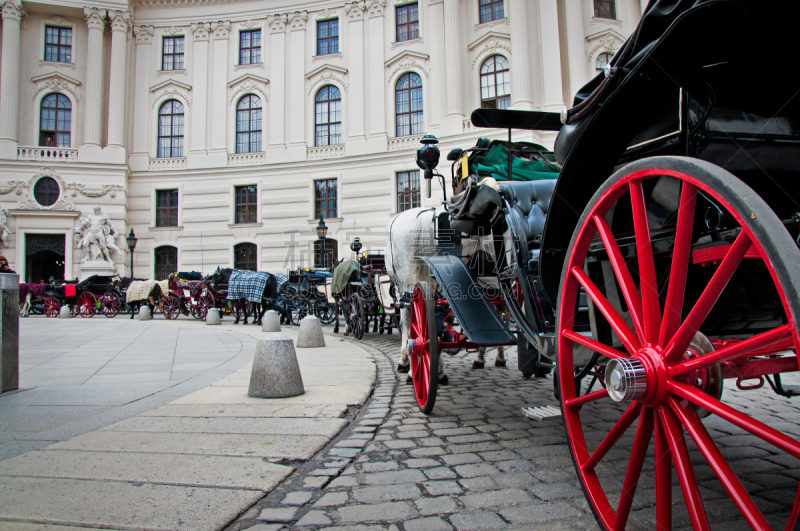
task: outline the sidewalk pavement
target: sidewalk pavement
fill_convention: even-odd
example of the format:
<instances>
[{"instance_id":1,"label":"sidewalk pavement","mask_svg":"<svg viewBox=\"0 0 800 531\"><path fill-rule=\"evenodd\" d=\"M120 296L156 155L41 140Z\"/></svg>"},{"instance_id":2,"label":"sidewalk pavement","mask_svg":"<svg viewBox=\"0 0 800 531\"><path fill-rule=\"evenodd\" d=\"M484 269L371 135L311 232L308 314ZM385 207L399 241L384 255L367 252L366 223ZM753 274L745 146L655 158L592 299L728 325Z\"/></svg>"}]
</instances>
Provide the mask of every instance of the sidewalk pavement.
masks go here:
<instances>
[{"instance_id":1,"label":"sidewalk pavement","mask_svg":"<svg viewBox=\"0 0 800 531\"><path fill-rule=\"evenodd\" d=\"M371 354L336 335L326 334L326 348L296 349L306 394L288 399L253 399L246 395L259 326L225 325L214 327L190 320L137 322L121 319L64 320L32 319L21 321L21 387L29 389L0 396L0 528L6 530L53 529L45 524L111 529L221 529L271 490L294 470L293 466L310 459L346 426L348 406L362 406L374 387L376 369ZM284 333L296 341L298 328L283 326Z\"/></svg>"}]
</instances>

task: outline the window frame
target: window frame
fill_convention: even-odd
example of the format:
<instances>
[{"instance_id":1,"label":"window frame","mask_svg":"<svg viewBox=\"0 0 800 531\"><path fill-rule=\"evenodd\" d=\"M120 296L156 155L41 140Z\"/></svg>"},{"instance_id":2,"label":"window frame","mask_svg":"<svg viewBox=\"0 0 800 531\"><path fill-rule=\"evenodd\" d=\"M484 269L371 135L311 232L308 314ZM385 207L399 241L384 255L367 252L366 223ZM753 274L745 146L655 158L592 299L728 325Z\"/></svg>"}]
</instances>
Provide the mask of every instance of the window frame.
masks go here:
<instances>
[{"instance_id":1,"label":"window frame","mask_svg":"<svg viewBox=\"0 0 800 531\"><path fill-rule=\"evenodd\" d=\"M239 66L258 64L263 64L262 50L263 38L261 27L255 29L239 31ZM243 38L246 33L250 36L250 46L246 47L243 47ZM257 33L258 35L259 42L258 46L252 46L252 36ZM252 58L253 50L258 50L258 60L253 62ZM248 52L248 62L243 62L243 53L246 49Z\"/></svg>"},{"instance_id":2,"label":"window frame","mask_svg":"<svg viewBox=\"0 0 800 531\"><path fill-rule=\"evenodd\" d=\"M510 91L510 61L504 56L500 54L493 54L486 58L481 64L479 71L479 90L481 97L480 104L481 108L496 109L509 109L511 104ZM498 95L498 85L506 85L506 83L498 83L497 74L507 73L507 83L509 87L508 94ZM484 78L489 79L490 77L494 84L486 87L494 86L494 97L483 98L483 91L484 87L483 84ZM487 73L482 73L483 67L490 61L494 61L494 70ZM497 70L497 58L502 58L506 62L505 69L501 70ZM499 107L500 99L509 99L506 107ZM487 106L491 102L493 106Z\"/></svg>"},{"instance_id":3,"label":"window frame","mask_svg":"<svg viewBox=\"0 0 800 531\"><path fill-rule=\"evenodd\" d=\"M57 180L47 175L43 175L36 180L31 190L31 194L36 202L43 207L50 207L57 203L61 196L61 187ZM44 195L44 200L40 200L39 192L42 190L36 190L42 184L51 186L45 186ZM55 192L55 197L53 198L53 192ZM52 189L54 184L55 190Z\"/></svg>"},{"instance_id":4,"label":"window frame","mask_svg":"<svg viewBox=\"0 0 800 531\"><path fill-rule=\"evenodd\" d=\"M237 243L233 247L233 267L234 269L250 271L258 271L259 264L258 255L258 244L251 242L246 241ZM245 267L240 266L241 262L237 262L237 253L239 250L252 252L251 260L244 261Z\"/></svg>"},{"instance_id":5,"label":"window frame","mask_svg":"<svg viewBox=\"0 0 800 531\"><path fill-rule=\"evenodd\" d=\"M73 64L72 57L72 51L74 32L72 27L55 26L51 25L45 25L44 44L44 49L43 60L46 62L53 62L67 64ZM48 43L48 39L50 36L48 30L57 30L57 35L56 44ZM69 44L61 44L62 32L69 32ZM48 58L48 47L55 47L56 55L55 59ZM66 60L62 60L62 50L66 50Z\"/></svg>"},{"instance_id":6,"label":"window frame","mask_svg":"<svg viewBox=\"0 0 800 531\"><path fill-rule=\"evenodd\" d=\"M237 225L254 224L258 223L258 210L259 196L257 184L244 184L240 185L234 185L233 189L234 197L234 215L233 224ZM244 195L244 202L239 203L239 190L247 189ZM253 202L248 201L253 198Z\"/></svg>"},{"instance_id":7,"label":"window frame","mask_svg":"<svg viewBox=\"0 0 800 531\"><path fill-rule=\"evenodd\" d=\"M339 40L340 34L339 21L338 17L329 19L317 21L317 34L316 45L317 56L330 55L340 53ZM335 21L336 35L330 35L330 25ZM324 26L326 26L326 37L320 37L320 29ZM328 50L321 54L321 46L324 41Z\"/></svg>"},{"instance_id":8,"label":"window frame","mask_svg":"<svg viewBox=\"0 0 800 531\"><path fill-rule=\"evenodd\" d=\"M179 227L179 197L180 193L178 188L171 188L169 189L156 189L156 207L155 228ZM172 197L168 196L166 198L167 206L161 206L161 194L174 193L174 205L172 205Z\"/></svg>"},{"instance_id":9,"label":"window frame","mask_svg":"<svg viewBox=\"0 0 800 531\"><path fill-rule=\"evenodd\" d=\"M185 70L185 48L186 44L185 40L185 36L162 36L162 54L161 71L176 71ZM166 52L167 41L172 41L173 51L169 53ZM175 44L179 38L181 51L179 52L174 52ZM180 56L180 68L175 68L175 59ZM171 57L171 67L168 69L166 63L167 57Z\"/></svg>"},{"instance_id":10,"label":"window frame","mask_svg":"<svg viewBox=\"0 0 800 531\"><path fill-rule=\"evenodd\" d=\"M395 30L396 42L404 42L421 38L420 37L420 21L419 2L414 2L395 6ZM413 6L417 6L415 11L416 17L415 21L409 20L409 13L405 12L406 18L406 22L400 23L401 10L408 10ZM406 38L401 39L400 36L401 27L404 27ZM415 23L415 35L411 36L410 26Z\"/></svg>"},{"instance_id":11,"label":"window frame","mask_svg":"<svg viewBox=\"0 0 800 531\"><path fill-rule=\"evenodd\" d=\"M157 123L156 158L160 159L171 158L183 158L185 155L185 120L186 116L184 103L178 99L172 98L164 101L158 108ZM175 103L179 104L181 109L181 113L162 114L162 110L168 103L173 103L173 110ZM162 135L162 117L170 116L170 135ZM161 139L166 139L170 138L169 156L162 156L161 143ZM182 117L179 125L175 126L175 117ZM180 139L178 148L174 147L174 139ZM175 127L180 127L180 134L175 134ZM174 154L177 148L178 154Z\"/></svg>"},{"instance_id":12,"label":"window frame","mask_svg":"<svg viewBox=\"0 0 800 531\"><path fill-rule=\"evenodd\" d=\"M249 93L241 97L236 103L235 116L235 151L237 154L242 153L258 153L263 152L263 101L260 95ZM248 130L240 130L240 113L248 113ZM243 151L240 147L246 145L238 140L241 135L247 135L247 151ZM250 98L249 103L250 107L246 109L240 109L239 107L246 98ZM256 108L252 108L252 98L257 98L260 107ZM257 137L254 150L254 135ZM257 120L252 116L257 112ZM258 122L254 127L254 121Z\"/></svg>"},{"instance_id":13,"label":"window frame","mask_svg":"<svg viewBox=\"0 0 800 531\"><path fill-rule=\"evenodd\" d=\"M342 145L342 99L341 90L335 85L329 84L320 88L317 92L314 99L314 116L315 120L314 135L314 147L321 147ZM320 115L319 109L320 105L326 105L326 110L324 114L328 117L328 122L318 122ZM320 95L327 89L328 98L324 100L319 100ZM330 99L331 89L336 91L338 98ZM334 135L331 132L331 126L338 126L338 133ZM338 114L338 121L331 121L331 115L335 113ZM325 128L326 134L321 137L319 133L321 128ZM338 108L331 110L331 105L336 103L338 101ZM339 139L335 142L331 141L333 136ZM320 143L321 138L325 139L326 143Z\"/></svg>"},{"instance_id":14,"label":"window frame","mask_svg":"<svg viewBox=\"0 0 800 531\"><path fill-rule=\"evenodd\" d=\"M71 148L71 132L72 124L71 120L73 107L70 98L59 92L51 92L43 97L39 103L39 121L38 126L39 146L57 149L62 149ZM43 110L54 111L53 120L54 129L44 129L44 125L45 121L43 115ZM45 104L51 96L56 96L54 106L45 107ZM45 134L52 135L53 145L46 145ZM65 135L67 139L67 145L60 145L61 135ZM58 124L66 121L67 125L67 129L60 129ZM63 113L68 113L68 118L65 120L58 117ZM61 100L69 106L63 108L58 105Z\"/></svg>"},{"instance_id":15,"label":"window frame","mask_svg":"<svg viewBox=\"0 0 800 531\"><path fill-rule=\"evenodd\" d=\"M397 138L423 134L424 128L424 98L422 78L417 72L411 71L407 71L399 76L395 84L395 88L394 92L395 96L395 122L396 126L395 131ZM408 92L408 97L407 101L408 107L408 112L398 112L398 98L401 92ZM412 104L414 101L412 91L419 91L420 110L414 112ZM408 88L398 88L405 77L409 77ZM408 116L408 122L407 126L401 126L400 121L400 116ZM414 75L419 81L419 87L410 86ZM400 128L408 127L408 133L401 134ZM419 116L419 121L415 124L412 120L415 116ZM415 132L414 125L419 125L419 131Z\"/></svg>"},{"instance_id":16,"label":"window frame","mask_svg":"<svg viewBox=\"0 0 800 531\"><path fill-rule=\"evenodd\" d=\"M507 18L505 15L505 11L504 0L478 0L478 4L479 24L487 23ZM484 15L484 8L488 7L489 16L485 20ZM495 8L499 5L499 10Z\"/></svg>"},{"instance_id":17,"label":"window frame","mask_svg":"<svg viewBox=\"0 0 800 531\"><path fill-rule=\"evenodd\" d=\"M323 219L337 219L339 212L338 197L339 199L338 178L328 178L326 179L318 179L313 181L314 213L314 219L319 219L321 215ZM318 197L319 185L320 183L324 183L325 197ZM332 188L335 194L333 197L329 197ZM333 208L330 207L330 201L333 201ZM320 207L321 204L327 203L324 207ZM330 215L332 210L334 215ZM333 182L333 186L329 185Z\"/></svg>"},{"instance_id":18,"label":"window frame","mask_svg":"<svg viewBox=\"0 0 800 531\"><path fill-rule=\"evenodd\" d=\"M178 258L178 249L176 246L169 244L163 244L154 248L153 261L153 268L154 278L158 281L168 279L169 274L177 272L179 267ZM161 253L166 252L174 253L174 270L170 271L166 271L166 276L163 278L159 278L159 273L164 272L164 267L171 267L173 264L159 264L159 254L163 254ZM171 251L167 251L168 248Z\"/></svg>"},{"instance_id":19,"label":"window frame","mask_svg":"<svg viewBox=\"0 0 800 531\"><path fill-rule=\"evenodd\" d=\"M593 0L593 17L598 19L611 20L618 20L616 10L616 4L615 0ZM604 15L609 14L605 11L607 10L610 5L610 13L612 16L606 16Z\"/></svg>"},{"instance_id":20,"label":"window frame","mask_svg":"<svg viewBox=\"0 0 800 531\"><path fill-rule=\"evenodd\" d=\"M395 172L396 213L400 213L421 206L420 170L407 170ZM400 190L401 181L402 177L406 179L406 190ZM408 205L403 208L400 207L404 205Z\"/></svg>"},{"instance_id":21,"label":"window frame","mask_svg":"<svg viewBox=\"0 0 800 531\"><path fill-rule=\"evenodd\" d=\"M601 59L601 57L608 56L606 61L606 65L611 63L612 58L613 60L614 53L608 51L604 51L599 53L595 59L595 76L601 73L604 73L604 67L599 69L598 63Z\"/></svg>"}]
</instances>

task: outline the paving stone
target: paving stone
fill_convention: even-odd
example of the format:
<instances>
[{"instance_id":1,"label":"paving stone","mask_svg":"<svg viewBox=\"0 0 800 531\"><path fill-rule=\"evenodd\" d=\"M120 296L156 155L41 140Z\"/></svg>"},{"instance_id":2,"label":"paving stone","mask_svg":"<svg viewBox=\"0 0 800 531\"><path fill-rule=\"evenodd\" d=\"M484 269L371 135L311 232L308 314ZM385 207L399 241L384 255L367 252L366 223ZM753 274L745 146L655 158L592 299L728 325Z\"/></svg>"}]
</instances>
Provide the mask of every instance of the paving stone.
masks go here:
<instances>
[{"instance_id":1,"label":"paving stone","mask_svg":"<svg viewBox=\"0 0 800 531\"><path fill-rule=\"evenodd\" d=\"M465 490L478 492L500 488L493 478L486 476L467 479L463 479L458 482Z\"/></svg>"},{"instance_id":2,"label":"paving stone","mask_svg":"<svg viewBox=\"0 0 800 531\"><path fill-rule=\"evenodd\" d=\"M358 488L353 490L353 494L356 500L363 503L371 503L414 499L420 496L421 492L419 488L414 484L397 484L393 485L388 485L365 487Z\"/></svg>"},{"instance_id":3,"label":"paving stone","mask_svg":"<svg viewBox=\"0 0 800 531\"><path fill-rule=\"evenodd\" d=\"M441 465L441 463L435 459L425 458L417 458L415 459L409 459L405 461L406 466L410 468L424 468L437 467Z\"/></svg>"},{"instance_id":4,"label":"paving stone","mask_svg":"<svg viewBox=\"0 0 800 531\"><path fill-rule=\"evenodd\" d=\"M504 518L513 524L533 524L551 520L557 520L575 517L583 515L580 511L571 505L565 502L553 502L551 503L536 505L526 505L505 509L499 512Z\"/></svg>"},{"instance_id":5,"label":"paving stone","mask_svg":"<svg viewBox=\"0 0 800 531\"><path fill-rule=\"evenodd\" d=\"M331 492L326 494L317 501L314 505L314 507L326 507L342 505L347 502L349 496L347 492Z\"/></svg>"},{"instance_id":6,"label":"paving stone","mask_svg":"<svg viewBox=\"0 0 800 531\"><path fill-rule=\"evenodd\" d=\"M328 482L330 478L325 476L312 476L304 478L303 482L305 488L317 489L322 487Z\"/></svg>"},{"instance_id":7,"label":"paving stone","mask_svg":"<svg viewBox=\"0 0 800 531\"><path fill-rule=\"evenodd\" d=\"M451 525L439 518L420 518L407 521L404 524L406 531L448 531L453 529Z\"/></svg>"},{"instance_id":8,"label":"paving stone","mask_svg":"<svg viewBox=\"0 0 800 531\"><path fill-rule=\"evenodd\" d=\"M281 503L284 505L303 505L311 499L312 495L310 492L299 491L288 493L284 498Z\"/></svg>"},{"instance_id":9,"label":"paving stone","mask_svg":"<svg viewBox=\"0 0 800 531\"><path fill-rule=\"evenodd\" d=\"M475 463L481 461L481 458L477 454L469 453L462 453L464 454L444 455L443 454L442 459L447 465L452 466Z\"/></svg>"},{"instance_id":10,"label":"paving stone","mask_svg":"<svg viewBox=\"0 0 800 531\"><path fill-rule=\"evenodd\" d=\"M363 483L370 485L383 485L405 483L422 483L427 479L420 470L400 470L398 471L382 472L366 474L363 475Z\"/></svg>"},{"instance_id":11,"label":"paving stone","mask_svg":"<svg viewBox=\"0 0 800 531\"><path fill-rule=\"evenodd\" d=\"M505 489L463 496L459 499L467 509L484 509L498 507L505 507L527 503L529 503L534 500L530 495L519 489Z\"/></svg>"},{"instance_id":12,"label":"paving stone","mask_svg":"<svg viewBox=\"0 0 800 531\"><path fill-rule=\"evenodd\" d=\"M463 465L454 467L455 471L462 477L469 478L480 476L492 476L498 474L498 470L493 466L487 463L479 463L475 464Z\"/></svg>"},{"instance_id":13,"label":"paving stone","mask_svg":"<svg viewBox=\"0 0 800 531\"><path fill-rule=\"evenodd\" d=\"M396 470L399 469L399 464L395 461L384 461L386 462L365 463L361 466L364 472L376 472Z\"/></svg>"},{"instance_id":14,"label":"paving stone","mask_svg":"<svg viewBox=\"0 0 800 531\"><path fill-rule=\"evenodd\" d=\"M304 526L324 526L328 525L332 523L331 519L326 516L325 512L312 510L307 513L295 524L299 527Z\"/></svg>"},{"instance_id":15,"label":"paving stone","mask_svg":"<svg viewBox=\"0 0 800 531\"><path fill-rule=\"evenodd\" d=\"M471 427L461 428L457 427L450 428L434 430L433 434L440 437L447 437L461 435L465 435L476 434L477 430Z\"/></svg>"},{"instance_id":16,"label":"paving stone","mask_svg":"<svg viewBox=\"0 0 800 531\"><path fill-rule=\"evenodd\" d=\"M437 437L424 437L416 440L416 442L421 446L441 446L445 443L441 438Z\"/></svg>"},{"instance_id":17,"label":"paving stone","mask_svg":"<svg viewBox=\"0 0 800 531\"><path fill-rule=\"evenodd\" d=\"M268 508L263 510L262 510L258 517L259 520L263 520L271 522L291 522L298 509L294 508Z\"/></svg>"},{"instance_id":18,"label":"paving stone","mask_svg":"<svg viewBox=\"0 0 800 531\"><path fill-rule=\"evenodd\" d=\"M447 494L460 494L464 491L456 481L430 481L423 484L425 488L430 495L437 496Z\"/></svg>"},{"instance_id":19,"label":"paving stone","mask_svg":"<svg viewBox=\"0 0 800 531\"><path fill-rule=\"evenodd\" d=\"M445 449L438 447L426 447L422 448L416 448L412 450L409 450L409 455L416 458L423 457L430 457L439 456L445 454Z\"/></svg>"},{"instance_id":20,"label":"paving stone","mask_svg":"<svg viewBox=\"0 0 800 531\"><path fill-rule=\"evenodd\" d=\"M247 531L279 531L287 528L282 524L259 524L252 527L247 528ZM71 528L77 530L80 528Z\"/></svg>"},{"instance_id":21,"label":"paving stone","mask_svg":"<svg viewBox=\"0 0 800 531\"><path fill-rule=\"evenodd\" d=\"M457 475L454 471L449 468L445 467L438 467L434 468L425 469L424 472L428 478L433 480L440 479L453 479L457 477Z\"/></svg>"},{"instance_id":22,"label":"paving stone","mask_svg":"<svg viewBox=\"0 0 800 531\"><path fill-rule=\"evenodd\" d=\"M492 512L476 512L472 513L457 514L450 517L450 521L458 531L470 531L483 530L502 529L507 527L506 523L496 514Z\"/></svg>"},{"instance_id":23,"label":"paving stone","mask_svg":"<svg viewBox=\"0 0 800 531\"><path fill-rule=\"evenodd\" d=\"M412 448L416 447L418 445L414 441L406 440L394 440L390 441L383 442L389 448L395 449Z\"/></svg>"},{"instance_id":24,"label":"paving stone","mask_svg":"<svg viewBox=\"0 0 800 531\"><path fill-rule=\"evenodd\" d=\"M489 442L494 440L494 438L491 434L479 433L480 434L468 435L463 435L447 437L448 443L455 444L472 443Z\"/></svg>"},{"instance_id":25,"label":"paving stone","mask_svg":"<svg viewBox=\"0 0 800 531\"><path fill-rule=\"evenodd\" d=\"M327 487L328 489L349 487L353 487L359 484L356 478L352 476L342 476L335 479L329 483Z\"/></svg>"},{"instance_id":26,"label":"paving stone","mask_svg":"<svg viewBox=\"0 0 800 531\"><path fill-rule=\"evenodd\" d=\"M541 484L532 486L529 490L537 497L543 500L548 501L570 498L583 498L583 491L578 487L570 483L551 483L549 484Z\"/></svg>"},{"instance_id":27,"label":"paving stone","mask_svg":"<svg viewBox=\"0 0 800 531\"><path fill-rule=\"evenodd\" d=\"M396 433L396 437L403 439L415 438L414 439L420 438L424 438L429 437L430 433L426 431L409 431L407 432L400 432Z\"/></svg>"},{"instance_id":28,"label":"paving stone","mask_svg":"<svg viewBox=\"0 0 800 531\"><path fill-rule=\"evenodd\" d=\"M427 515L453 513L458 512L459 509L455 501L450 496L439 496L441 497L419 499L415 501L415 505L421 515Z\"/></svg>"},{"instance_id":29,"label":"paving stone","mask_svg":"<svg viewBox=\"0 0 800 531\"><path fill-rule=\"evenodd\" d=\"M373 505L362 505L341 507L337 510L340 521L344 523L351 522L399 521L404 521L418 515L408 502L387 502Z\"/></svg>"}]
</instances>

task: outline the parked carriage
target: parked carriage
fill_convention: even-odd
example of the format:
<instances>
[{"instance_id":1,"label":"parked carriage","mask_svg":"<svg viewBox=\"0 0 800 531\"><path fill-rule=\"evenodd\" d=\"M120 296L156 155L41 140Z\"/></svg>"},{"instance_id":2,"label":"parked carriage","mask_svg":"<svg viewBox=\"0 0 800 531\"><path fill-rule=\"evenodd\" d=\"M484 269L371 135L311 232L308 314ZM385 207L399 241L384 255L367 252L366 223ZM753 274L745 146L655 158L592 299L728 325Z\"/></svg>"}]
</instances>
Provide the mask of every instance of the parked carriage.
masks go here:
<instances>
[{"instance_id":1,"label":"parked carriage","mask_svg":"<svg viewBox=\"0 0 800 531\"><path fill-rule=\"evenodd\" d=\"M673 522L673 465L692 527L710 529L705 500L707 478L694 473L701 455L726 499L714 501L716 508L729 503L753 529L799 528L800 492L796 485L800 443L795 432L763 421L758 407L743 408L742 391L767 387L781 397L797 397L800 305L800 168L800 104L784 52L796 49L794 23L800 13L797 2L777 2L765 8L753 1L653 0L636 30L605 70L577 94L573 107L562 116L540 112L477 110L471 117L476 127L559 131L554 152L561 169L557 181L515 182L512 169L522 155L550 163L550 153L524 155L525 148L508 143L508 181L493 183L472 165L478 152L452 154L458 163L447 214L437 217L438 253L422 258L439 288L420 281L407 297L411 315L411 365L419 406L429 413L437 392L435 368L441 348L510 343L516 334L540 371L556 366L554 381L570 451L588 502L602 529L626 529L637 489L650 489L658 529L671 529ZM715 443L712 434L737 434L739 445L762 449L791 479L779 507L754 495L759 486L739 479L748 470ZM495 278L516 325L512 331L504 325L461 251L483 235L489 235ZM435 315L444 308L456 315L464 334L447 342ZM432 178L436 152L427 145L418 157L428 179ZM723 398L724 380L736 384ZM634 437L623 436L636 423Z\"/></svg>"},{"instance_id":2,"label":"parked carriage","mask_svg":"<svg viewBox=\"0 0 800 531\"><path fill-rule=\"evenodd\" d=\"M176 319L180 312L187 312L196 319L205 321L209 308L217 308L221 317L228 315L234 315L237 322L244 317L246 310L235 300L229 301L227 297L228 287L226 283L214 283L211 276L206 277L202 280L180 280L177 275L173 274L169 276L169 291L164 300L164 305L172 319Z\"/></svg>"},{"instance_id":3,"label":"parked carriage","mask_svg":"<svg viewBox=\"0 0 800 531\"><path fill-rule=\"evenodd\" d=\"M79 315L85 318L90 318L99 311L109 318L115 317L120 310L121 298L115 277L107 276L92 275L81 281L55 281L45 290L46 296L43 301L44 312L47 317L58 317L61 307L65 305L69 306L73 317Z\"/></svg>"},{"instance_id":4,"label":"parked carriage","mask_svg":"<svg viewBox=\"0 0 800 531\"><path fill-rule=\"evenodd\" d=\"M329 273L322 274L308 269L299 269L295 272L290 272L285 281L280 283L279 296L281 302L288 311L288 316L292 323L298 325L303 318L308 315L313 315L319 318L322 324L332 324L335 318L335 305L329 301L326 288Z\"/></svg>"}]
</instances>

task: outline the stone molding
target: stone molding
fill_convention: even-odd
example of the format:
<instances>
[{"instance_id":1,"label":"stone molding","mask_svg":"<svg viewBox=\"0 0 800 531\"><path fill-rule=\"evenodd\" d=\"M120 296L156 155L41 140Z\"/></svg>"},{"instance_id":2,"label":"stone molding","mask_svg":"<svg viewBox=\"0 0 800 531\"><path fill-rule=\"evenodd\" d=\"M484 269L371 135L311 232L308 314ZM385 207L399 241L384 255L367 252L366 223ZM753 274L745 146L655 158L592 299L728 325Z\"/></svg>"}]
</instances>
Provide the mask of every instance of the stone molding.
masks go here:
<instances>
[{"instance_id":1,"label":"stone molding","mask_svg":"<svg viewBox=\"0 0 800 531\"><path fill-rule=\"evenodd\" d=\"M330 19L339 17L338 9L331 9L329 8L319 12L315 15L315 19L321 20L326 19ZM347 10L347 6L350 4L345 4L345 10Z\"/></svg>"},{"instance_id":2,"label":"stone molding","mask_svg":"<svg viewBox=\"0 0 800 531\"><path fill-rule=\"evenodd\" d=\"M163 29L163 34L168 35L176 35L184 32L183 31L182 29L175 26L172 26L168 28L164 30Z\"/></svg>"},{"instance_id":3,"label":"stone molding","mask_svg":"<svg viewBox=\"0 0 800 531\"><path fill-rule=\"evenodd\" d=\"M133 28L136 39L137 44L151 44L154 33L154 26L137 26Z\"/></svg>"},{"instance_id":4,"label":"stone molding","mask_svg":"<svg viewBox=\"0 0 800 531\"><path fill-rule=\"evenodd\" d=\"M80 101L82 95L79 94L78 87L81 83L77 80L58 72L50 72L52 73L37 76L30 79L36 85L36 89L31 92L32 99L36 99L41 92L50 90L69 93L74 99L76 103Z\"/></svg>"},{"instance_id":5,"label":"stone molding","mask_svg":"<svg viewBox=\"0 0 800 531\"><path fill-rule=\"evenodd\" d=\"M621 47L625 40L621 35L612 29L606 30L586 37L587 42L592 46L587 52L587 62L591 65L592 60L598 52L602 50L614 53Z\"/></svg>"},{"instance_id":6,"label":"stone molding","mask_svg":"<svg viewBox=\"0 0 800 531\"><path fill-rule=\"evenodd\" d=\"M288 20L288 15L284 14L267 17L267 23L270 27L271 33L281 33L285 31L285 27Z\"/></svg>"},{"instance_id":7,"label":"stone molding","mask_svg":"<svg viewBox=\"0 0 800 531\"><path fill-rule=\"evenodd\" d=\"M386 78L387 83L391 84L393 79L400 73L407 70L414 70L420 72L428 79L431 70L425 66L429 59L429 55L409 50L402 52L385 62L385 68L391 69Z\"/></svg>"},{"instance_id":8,"label":"stone molding","mask_svg":"<svg viewBox=\"0 0 800 531\"><path fill-rule=\"evenodd\" d=\"M194 24L194 22L191 26L191 30L195 41L207 41L209 37L209 32L212 26L208 23Z\"/></svg>"},{"instance_id":9,"label":"stone molding","mask_svg":"<svg viewBox=\"0 0 800 531\"><path fill-rule=\"evenodd\" d=\"M386 3L386 0L366 0L366 9L370 17L376 17L383 16Z\"/></svg>"},{"instance_id":10,"label":"stone molding","mask_svg":"<svg viewBox=\"0 0 800 531\"><path fill-rule=\"evenodd\" d=\"M109 11L108 15L111 21L111 27L112 31L120 31L127 32L131 28L132 22L132 17L130 13L126 11Z\"/></svg>"},{"instance_id":11,"label":"stone molding","mask_svg":"<svg viewBox=\"0 0 800 531\"><path fill-rule=\"evenodd\" d=\"M305 30L306 28L308 17L308 11L298 11L288 15L291 30Z\"/></svg>"},{"instance_id":12,"label":"stone molding","mask_svg":"<svg viewBox=\"0 0 800 531\"><path fill-rule=\"evenodd\" d=\"M469 45L468 49L471 57L470 66L473 70L478 62L493 54L503 54L508 59L512 53L511 40L510 35L504 33L494 32L489 32Z\"/></svg>"},{"instance_id":13,"label":"stone molding","mask_svg":"<svg viewBox=\"0 0 800 531\"><path fill-rule=\"evenodd\" d=\"M231 26L231 21L218 21L220 22L211 23L211 28L215 40L226 39L230 36L229 35Z\"/></svg>"},{"instance_id":14,"label":"stone molding","mask_svg":"<svg viewBox=\"0 0 800 531\"><path fill-rule=\"evenodd\" d=\"M2 18L4 19L8 18L20 22L27 16L27 12L22 5L21 1L15 0L8 0L3 4L2 9Z\"/></svg>"},{"instance_id":15,"label":"stone molding","mask_svg":"<svg viewBox=\"0 0 800 531\"><path fill-rule=\"evenodd\" d=\"M248 73L241 76L228 84L229 100L229 104L233 103L242 95L249 93L255 93L261 97L264 103L268 102L269 96L268 86L270 82L265 78Z\"/></svg>"},{"instance_id":16,"label":"stone molding","mask_svg":"<svg viewBox=\"0 0 800 531\"><path fill-rule=\"evenodd\" d=\"M191 109L192 99L188 96L192 89L192 86L170 79L156 85L150 88L151 95L150 100L151 109L154 109L157 104L165 98L176 97L180 97L185 103L188 109Z\"/></svg>"},{"instance_id":17,"label":"stone molding","mask_svg":"<svg viewBox=\"0 0 800 531\"><path fill-rule=\"evenodd\" d=\"M306 74L306 78L308 87L307 95L310 97L320 86L333 82L339 86L342 91L346 91L348 85L345 80L345 76L348 74L348 70L340 67L334 66L326 63Z\"/></svg>"},{"instance_id":18,"label":"stone molding","mask_svg":"<svg viewBox=\"0 0 800 531\"><path fill-rule=\"evenodd\" d=\"M98 29L103 30L105 26L105 20L107 13L105 10L100 10L96 8L84 8L84 14L88 28L91 29Z\"/></svg>"},{"instance_id":19,"label":"stone molding","mask_svg":"<svg viewBox=\"0 0 800 531\"><path fill-rule=\"evenodd\" d=\"M89 198L99 198L109 194L112 198L116 198L116 192L126 189L123 185L111 184L101 185L99 189L89 188L84 183L66 182L53 168L45 167L30 178L23 180L10 181L5 184L0 184L0 196L14 192L20 197L24 192L28 193L28 199L21 199L18 203L17 208L23 210L66 211L72 211L76 208L73 203L64 198L68 196L75 197L79 194ZM58 201L52 205L47 207L40 205L32 196L33 185L42 177L51 177L59 183L60 193Z\"/></svg>"},{"instance_id":20,"label":"stone molding","mask_svg":"<svg viewBox=\"0 0 800 531\"><path fill-rule=\"evenodd\" d=\"M241 23L241 27L242 26L246 28L251 29L259 25L259 24L251 19L249 19L246 21Z\"/></svg>"},{"instance_id":21,"label":"stone molding","mask_svg":"<svg viewBox=\"0 0 800 531\"><path fill-rule=\"evenodd\" d=\"M364 11L366 10L366 6L364 1L358 1L346 4L345 3L344 9L350 21L363 20L364 16ZM325 11L321 16L323 18L328 18L324 16Z\"/></svg>"}]
</instances>

